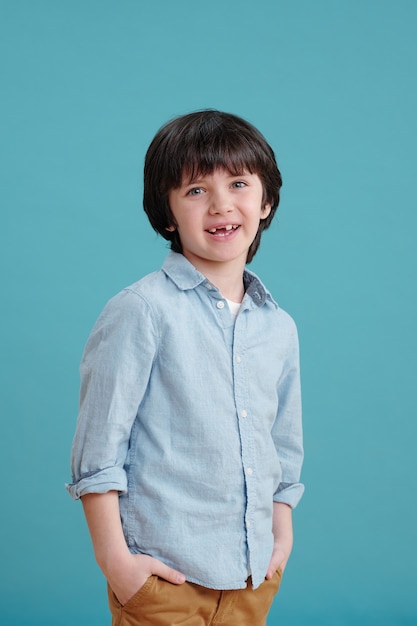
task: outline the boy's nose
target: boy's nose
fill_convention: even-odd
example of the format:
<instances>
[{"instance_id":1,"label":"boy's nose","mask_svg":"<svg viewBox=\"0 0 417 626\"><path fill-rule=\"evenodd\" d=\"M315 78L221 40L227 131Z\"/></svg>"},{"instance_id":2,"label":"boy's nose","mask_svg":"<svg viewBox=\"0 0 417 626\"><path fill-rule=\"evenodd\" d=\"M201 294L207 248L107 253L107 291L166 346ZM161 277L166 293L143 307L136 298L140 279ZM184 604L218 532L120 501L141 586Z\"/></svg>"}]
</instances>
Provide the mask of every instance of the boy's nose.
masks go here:
<instances>
[{"instance_id":1,"label":"boy's nose","mask_svg":"<svg viewBox=\"0 0 417 626\"><path fill-rule=\"evenodd\" d=\"M216 193L211 199L209 210L211 214L225 214L230 213L233 209L230 199L226 194Z\"/></svg>"}]
</instances>

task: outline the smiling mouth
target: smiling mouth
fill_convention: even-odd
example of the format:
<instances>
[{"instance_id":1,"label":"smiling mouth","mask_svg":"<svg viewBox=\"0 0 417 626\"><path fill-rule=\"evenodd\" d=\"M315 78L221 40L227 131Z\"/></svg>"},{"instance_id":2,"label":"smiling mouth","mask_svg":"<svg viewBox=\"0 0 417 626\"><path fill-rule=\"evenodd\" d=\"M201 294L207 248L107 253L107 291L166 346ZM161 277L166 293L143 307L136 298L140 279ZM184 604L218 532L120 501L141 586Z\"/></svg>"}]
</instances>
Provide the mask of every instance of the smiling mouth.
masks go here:
<instances>
[{"instance_id":1,"label":"smiling mouth","mask_svg":"<svg viewBox=\"0 0 417 626\"><path fill-rule=\"evenodd\" d=\"M222 236L226 236L239 228L239 225L234 225L230 224L222 227L212 228L207 230L210 234L214 234Z\"/></svg>"}]
</instances>

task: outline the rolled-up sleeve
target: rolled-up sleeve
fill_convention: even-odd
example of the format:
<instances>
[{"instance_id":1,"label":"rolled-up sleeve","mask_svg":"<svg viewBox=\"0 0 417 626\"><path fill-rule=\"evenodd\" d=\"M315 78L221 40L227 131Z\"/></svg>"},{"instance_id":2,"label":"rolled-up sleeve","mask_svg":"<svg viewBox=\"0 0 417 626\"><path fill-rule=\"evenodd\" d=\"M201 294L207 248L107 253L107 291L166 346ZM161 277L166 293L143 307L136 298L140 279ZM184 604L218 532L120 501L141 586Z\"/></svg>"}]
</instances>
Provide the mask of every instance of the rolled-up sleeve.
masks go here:
<instances>
[{"instance_id":1,"label":"rolled-up sleeve","mask_svg":"<svg viewBox=\"0 0 417 626\"><path fill-rule=\"evenodd\" d=\"M108 303L95 325L86 345L80 368L81 380L80 407L71 456L72 483L66 486L72 498L77 499L88 493L104 493L111 490L127 492L127 477L124 469L128 452L131 429L146 390L156 350L157 335L148 303L138 294L126 288Z\"/></svg>"},{"instance_id":2,"label":"rolled-up sleeve","mask_svg":"<svg viewBox=\"0 0 417 626\"><path fill-rule=\"evenodd\" d=\"M300 500L304 491L304 486L300 481L301 470L304 457L303 446L301 398L298 336L295 325L289 337L290 341L287 359L278 386L278 407L277 416L273 427L272 434L280 462L282 473L281 481L273 497L275 502L282 502L294 508Z\"/></svg>"}]
</instances>

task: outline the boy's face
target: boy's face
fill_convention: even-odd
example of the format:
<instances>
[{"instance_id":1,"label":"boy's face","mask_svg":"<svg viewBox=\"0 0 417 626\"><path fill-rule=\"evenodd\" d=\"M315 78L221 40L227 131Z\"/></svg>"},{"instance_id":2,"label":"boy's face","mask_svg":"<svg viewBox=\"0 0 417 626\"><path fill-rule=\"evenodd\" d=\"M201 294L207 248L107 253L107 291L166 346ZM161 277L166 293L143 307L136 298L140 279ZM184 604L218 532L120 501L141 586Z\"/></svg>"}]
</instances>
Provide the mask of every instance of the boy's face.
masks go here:
<instances>
[{"instance_id":1,"label":"boy's face","mask_svg":"<svg viewBox=\"0 0 417 626\"><path fill-rule=\"evenodd\" d=\"M263 204L263 187L258 174L244 173L238 177L225 170L219 169L210 174L198 177L190 182L187 177L183 176L182 185L177 189L172 189L169 194L169 203L175 222L168 230L177 229L181 242L184 256L198 269L204 273L210 268L235 265L243 270L246 261L248 250L257 233L260 221L270 214L271 204Z\"/></svg>"}]
</instances>

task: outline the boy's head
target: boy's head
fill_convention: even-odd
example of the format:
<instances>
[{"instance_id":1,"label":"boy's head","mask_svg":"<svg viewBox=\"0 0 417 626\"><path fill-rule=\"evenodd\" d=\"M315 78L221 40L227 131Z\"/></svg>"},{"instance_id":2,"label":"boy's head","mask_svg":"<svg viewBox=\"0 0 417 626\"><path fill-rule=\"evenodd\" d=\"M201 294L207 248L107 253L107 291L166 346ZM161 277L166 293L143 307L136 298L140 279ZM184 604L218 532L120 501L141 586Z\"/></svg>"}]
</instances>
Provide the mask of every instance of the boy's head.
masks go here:
<instances>
[{"instance_id":1,"label":"boy's head","mask_svg":"<svg viewBox=\"0 0 417 626\"><path fill-rule=\"evenodd\" d=\"M234 115L214 110L204 110L181 116L163 126L156 135L150 145L145 158L144 179L144 208L154 229L171 243L171 249L176 252L182 252L181 242L177 230L167 230L174 222L168 199L170 190L180 188L184 178L191 180L198 175L206 176L218 169L225 169L233 175L241 175L245 171L259 176L263 187L263 204L269 203L272 207L268 217L260 221L258 232L248 251L247 262L251 261L259 246L262 232L269 227L279 203L282 178L277 166L273 150L259 131L248 122Z\"/></svg>"}]
</instances>

